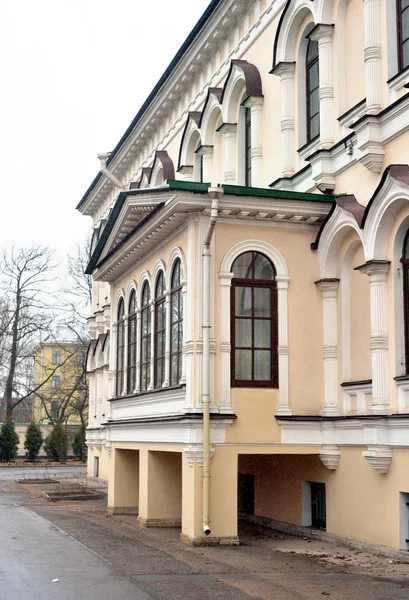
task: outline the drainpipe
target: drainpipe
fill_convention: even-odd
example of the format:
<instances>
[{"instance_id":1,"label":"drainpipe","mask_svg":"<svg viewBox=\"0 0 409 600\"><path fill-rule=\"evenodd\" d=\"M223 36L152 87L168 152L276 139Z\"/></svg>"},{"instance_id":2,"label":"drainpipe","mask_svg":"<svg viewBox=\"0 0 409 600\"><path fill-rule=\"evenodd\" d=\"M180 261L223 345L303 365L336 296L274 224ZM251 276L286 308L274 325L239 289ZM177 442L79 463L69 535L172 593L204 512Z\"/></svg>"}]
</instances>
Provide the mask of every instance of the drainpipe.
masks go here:
<instances>
[{"instance_id":1,"label":"drainpipe","mask_svg":"<svg viewBox=\"0 0 409 600\"><path fill-rule=\"evenodd\" d=\"M106 153L101 153L97 155L100 162L100 172L106 176L116 187L122 190L126 189L125 185L112 173L106 168L106 159L110 156L110 152Z\"/></svg>"},{"instance_id":2,"label":"drainpipe","mask_svg":"<svg viewBox=\"0 0 409 600\"><path fill-rule=\"evenodd\" d=\"M210 187L208 193L212 199L210 219L208 229L203 244L203 334L203 371L202 394L203 426L203 505L202 522L203 530L206 536L211 535L210 524L210 396L209 392L210 366L210 291L211 287L210 282L210 246L214 230L218 215L219 203L218 196L224 193L223 188L219 187L214 188Z\"/></svg>"}]
</instances>

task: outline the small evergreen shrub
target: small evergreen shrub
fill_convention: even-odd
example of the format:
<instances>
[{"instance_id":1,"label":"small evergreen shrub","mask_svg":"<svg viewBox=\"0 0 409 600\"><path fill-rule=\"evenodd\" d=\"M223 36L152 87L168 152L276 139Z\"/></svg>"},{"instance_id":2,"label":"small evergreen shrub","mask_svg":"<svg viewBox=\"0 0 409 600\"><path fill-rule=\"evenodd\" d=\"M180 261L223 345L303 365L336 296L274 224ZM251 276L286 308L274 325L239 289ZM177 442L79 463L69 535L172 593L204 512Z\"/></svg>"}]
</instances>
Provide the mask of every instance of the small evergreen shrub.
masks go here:
<instances>
[{"instance_id":1,"label":"small evergreen shrub","mask_svg":"<svg viewBox=\"0 0 409 600\"><path fill-rule=\"evenodd\" d=\"M9 462L17 457L18 453L18 449L19 437L15 430L14 422L9 417L3 424L0 431L0 461L5 462Z\"/></svg>"},{"instance_id":2,"label":"small evergreen shrub","mask_svg":"<svg viewBox=\"0 0 409 600\"><path fill-rule=\"evenodd\" d=\"M38 456L42 445L44 441L40 426L33 421L32 420L27 429L26 434L24 446L28 460L33 463Z\"/></svg>"},{"instance_id":3,"label":"small evergreen shrub","mask_svg":"<svg viewBox=\"0 0 409 600\"><path fill-rule=\"evenodd\" d=\"M67 449L68 443L67 436L66 432L61 423L57 423L50 434L45 440L44 445L44 449L46 453L48 458L53 461L61 462L65 463L67 458Z\"/></svg>"},{"instance_id":4,"label":"small evergreen shrub","mask_svg":"<svg viewBox=\"0 0 409 600\"><path fill-rule=\"evenodd\" d=\"M85 442L85 431L82 426L76 434L72 445L74 456L83 462L87 461L86 460L87 450Z\"/></svg>"}]
</instances>

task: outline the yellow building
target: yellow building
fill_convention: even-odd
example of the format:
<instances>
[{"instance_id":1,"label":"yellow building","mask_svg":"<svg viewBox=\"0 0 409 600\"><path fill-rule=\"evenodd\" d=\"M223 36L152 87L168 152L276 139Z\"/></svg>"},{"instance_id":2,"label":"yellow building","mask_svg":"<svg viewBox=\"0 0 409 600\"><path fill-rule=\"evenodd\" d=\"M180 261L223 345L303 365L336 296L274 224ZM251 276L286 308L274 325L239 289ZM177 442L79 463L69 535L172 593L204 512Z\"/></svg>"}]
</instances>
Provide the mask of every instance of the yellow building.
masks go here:
<instances>
[{"instance_id":1,"label":"yellow building","mask_svg":"<svg viewBox=\"0 0 409 600\"><path fill-rule=\"evenodd\" d=\"M403 3L386 0L213 0L112 153L100 155L101 169L77 207L93 219L93 252L87 271L93 275L93 300L90 330L93 341L88 363L90 382L89 473L108 479L108 507L114 512L138 512L141 525L179 526L183 542L236 544L239 540L238 517L306 535L313 528L339 539L409 550L409 169L409 43L403 32L409 30L409 8Z\"/></svg>"},{"instance_id":2,"label":"yellow building","mask_svg":"<svg viewBox=\"0 0 409 600\"><path fill-rule=\"evenodd\" d=\"M41 342L36 350L34 372L34 386L36 390L34 404L34 421L44 424L52 424L59 422L75 425L87 424L88 418L88 392L85 374L86 349L83 344L72 342Z\"/></svg>"}]
</instances>

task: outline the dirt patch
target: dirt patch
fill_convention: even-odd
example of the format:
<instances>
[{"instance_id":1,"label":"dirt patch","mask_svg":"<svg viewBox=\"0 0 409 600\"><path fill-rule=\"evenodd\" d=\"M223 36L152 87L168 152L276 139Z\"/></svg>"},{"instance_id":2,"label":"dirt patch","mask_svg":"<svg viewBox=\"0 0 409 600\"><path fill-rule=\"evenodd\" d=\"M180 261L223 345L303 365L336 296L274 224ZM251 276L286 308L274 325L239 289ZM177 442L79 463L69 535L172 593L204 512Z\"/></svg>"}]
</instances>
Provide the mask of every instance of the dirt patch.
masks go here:
<instances>
[{"instance_id":1,"label":"dirt patch","mask_svg":"<svg viewBox=\"0 0 409 600\"><path fill-rule=\"evenodd\" d=\"M43 496L50 502L69 501L78 501L99 500L104 496L100 493L88 490L77 490L75 491L67 491L53 492L49 491L47 492L43 492Z\"/></svg>"},{"instance_id":2,"label":"dirt patch","mask_svg":"<svg viewBox=\"0 0 409 600\"><path fill-rule=\"evenodd\" d=\"M19 479L18 478L17 483L22 484L37 484L41 485L52 484L59 484L60 482L59 480L48 478L40 479L42 478L30 478L32 479L26 478L28 479Z\"/></svg>"}]
</instances>

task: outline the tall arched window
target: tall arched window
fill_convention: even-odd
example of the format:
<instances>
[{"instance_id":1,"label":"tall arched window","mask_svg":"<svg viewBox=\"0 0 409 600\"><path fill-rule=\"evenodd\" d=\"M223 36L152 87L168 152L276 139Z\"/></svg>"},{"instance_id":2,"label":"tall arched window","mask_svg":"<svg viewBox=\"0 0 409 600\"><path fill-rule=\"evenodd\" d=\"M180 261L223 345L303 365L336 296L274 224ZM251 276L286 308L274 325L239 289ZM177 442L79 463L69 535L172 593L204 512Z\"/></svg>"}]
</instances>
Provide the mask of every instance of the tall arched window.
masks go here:
<instances>
[{"instance_id":1,"label":"tall arched window","mask_svg":"<svg viewBox=\"0 0 409 600\"><path fill-rule=\"evenodd\" d=\"M116 379L116 395L119 396L123 393L124 376L124 362L125 340L125 333L124 322L125 316L124 303L123 299L120 299L118 307L117 322L117 342Z\"/></svg>"},{"instance_id":2,"label":"tall arched window","mask_svg":"<svg viewBox=\"0 0 409 600\"><path fill-rule=\"evenodd\" d=\"M278 335L276 274L274 266L268 258L259 252L245 252L236 258L232 267L233 275L231 293L231 387L278 387L278 366L277 345Z\"/></svg>"},{"instance_id":3,"label":"tall arched window","mask_svg":"<svg viewBox=\"0 0 409 600\"><path fill-rule=\"evenodd\" d=\"M405 367L406 365L405 373L409 375L409 229L405 237L403 245L402 256L403 287L403 300L404 322L405 346Z\"/></svg>"},{"instance_id":4,"label":"tall arched window","mask_svg":"<svg viewBox=\"0 0 409 600\"><path fill-rule=\"evenodd\" d=\"M129 301L128 320L128 374L127 385L128 393L134 393L136 382L136 348L137 344L136 331L136 294L134 290L132 290Z\"/></svg>"},{"instance_id":5,"label":"tall arched window","mask_svg":"<svg viewBox=\"0 0 409 600\"><path fill-rule=\"evenodd\" d=\"M245 120L244 119L245 127L245 184L247 187L251 187L252 181L251 150L251 109L246 106L244 114Z\"/></svg>"},{"instance_id":6,"label":"tall arched window","mask_svg":"<svg viewBox=\"0 0 409 600\"><path fill-rule=\"evenodd\" d=\"M399 71L409 66L409 0L397 0L397 28L398 50L398 63Z\"/></svg>"},{"instance_id":7,"label":"tall arched window","mask_svg":"<svg viewBox=\"0 0 409 600\"><path fill-rule=\"evenodd\" d=\"M155 292L155 371L155 388L160 388L165 380L165 350L166 328L166 314L165 293L165 289L163 272L161 272L158 277Z\"/></svg>"},{"instance_id":8,"label":"tall arched window","mask_svg":"<svg viewBox=\"0 0 409 600\"><path fill-rule=\"evenodd\" d=\"M171 280L171 314L170 323L171 327L170 350L171 354L170 365L170 381L171 385L178 385L182 375L182 357L183 335L183 307L182 284L182 272L180 259L177 259L174 265Z\"/></svg>"},{"instance_id":9,"label":"tall arched window","mask_svg":"<svg viewBox=\"0 0 409 600\"><path fill-rule=\"evenodd\" d=\"M151 352L151 318L150 295L149 283L145 282L142 293L141 310L141 354L140 377L140 392L147 391L150 380Z\"/></svg>"},{"instance_id":10,"label":"tall arched window","mask_svg":"<svg viewBox=\"0 0 409 600\"><path fill-rule=\"evenodd\" d=\"M320 130L319 101L319 63L318 42L310 39L307 46L306 63L306 112L307 134L307 142L311 141L315 138L319 136Z\"/></svg>"}]
</instances>

